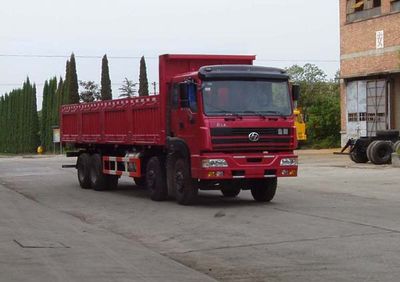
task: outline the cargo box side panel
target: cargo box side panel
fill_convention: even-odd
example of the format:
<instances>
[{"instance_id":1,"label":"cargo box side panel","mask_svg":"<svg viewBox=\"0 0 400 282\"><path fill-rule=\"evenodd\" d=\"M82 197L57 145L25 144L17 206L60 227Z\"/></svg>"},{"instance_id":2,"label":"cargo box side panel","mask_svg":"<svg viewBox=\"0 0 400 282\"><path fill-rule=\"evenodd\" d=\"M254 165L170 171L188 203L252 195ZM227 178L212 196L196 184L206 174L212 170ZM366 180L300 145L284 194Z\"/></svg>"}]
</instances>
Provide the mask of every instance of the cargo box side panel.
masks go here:
<instances>
[{"instance_id":1,"label":"cargo box side panel","mask_svg":"<svg viewBox=\"0 0 400 282\"><path fill-rule=\"evenodd\" d=\"M62 125L61 129L62 141L65 142L73 141L77 140L77 139L79 135L79 131L78 127L79 121L78 122L79 115L76 113L63 113L62 116Z\"/></svg>"},{"instance_id":2,"label":"cargo box side panel","mask_svg":"<svg viewBox=\"0 0 400 282\"><path fill-rule=\"evenodd\" d=\"M128 142L128 135L129 123L127 119L127 107L119 110L107 111L104 112L104 128L105 140L107 140L107 143L124 143Z\"/></svg>"},{"instance_id":3,"label":"cargo box side panel","mask_svg":"<svg viewBox=\"0 0 400 282\"><path fill-rule=\"evenodd\" d=\"M132 142L136 144L163 145L165 142L165 130L161 121L161 115L160 96L151 96L147 98L136 98L135 102L132 106L131 110L132 126Z\"/></svg>"},{"instance_id":4,"label":"cargo box side panel","mask_svg":"<svg viewBox=\"0 0 400 282\"><path fill-rule=\"evenodd\" d=\"M100 142L101 140L101 123L100 118L101 114L99 110L94 112L83 112L82 115L82 141L87 142L85 143Z\"/></svg>"}]
</instances>

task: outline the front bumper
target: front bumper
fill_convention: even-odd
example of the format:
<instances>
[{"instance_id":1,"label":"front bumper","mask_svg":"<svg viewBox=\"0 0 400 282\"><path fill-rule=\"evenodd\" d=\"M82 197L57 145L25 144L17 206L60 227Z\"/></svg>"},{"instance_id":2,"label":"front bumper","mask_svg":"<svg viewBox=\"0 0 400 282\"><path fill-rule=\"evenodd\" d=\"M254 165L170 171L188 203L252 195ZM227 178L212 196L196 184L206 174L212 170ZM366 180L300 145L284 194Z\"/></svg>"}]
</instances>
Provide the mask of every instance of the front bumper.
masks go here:
<instances>
[{"instance_id":1,"label":"front bumper","mask_svg":"<svg viewBox=\"0 0 400 282\"><path fill-rule=\"evenodd\" d=\"M285 158L297 158L297 156L292 153L247 153L243 154L237 153L233 154L215 153L207 153L209 154L195 155L191 156L192 177L202 180L219 180L242 179L255 179L281 177L293 177L297 176L298 170L298 166L281 166L281 160ZM223 159L227 161L228 166L219 168L202 168L202 161L208 159Z\"/></svg>"}]
</instances>

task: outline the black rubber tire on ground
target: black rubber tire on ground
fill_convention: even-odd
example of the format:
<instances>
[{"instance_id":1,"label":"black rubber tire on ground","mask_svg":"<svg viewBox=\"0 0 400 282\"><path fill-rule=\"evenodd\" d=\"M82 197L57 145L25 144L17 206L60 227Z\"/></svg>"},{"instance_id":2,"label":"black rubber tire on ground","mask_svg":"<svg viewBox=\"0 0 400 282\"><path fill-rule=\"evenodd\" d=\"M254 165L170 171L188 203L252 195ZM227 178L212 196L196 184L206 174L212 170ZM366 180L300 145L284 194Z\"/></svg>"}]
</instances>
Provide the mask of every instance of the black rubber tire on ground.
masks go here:
<instances>
[{"instance_id":1,"label":"black rubber tire on ground","mask_svg":"<svg viewBox=\"0 0 400 282\"><path fill-rule=\"evenodd\" d=\"M96 153L91 156L90 167L90 180L92 188L97 191L102 191L108 189L108 179L107 175L103 174L102 165L102 159L100 154Z\"/></svg>"},{"instance_id":2,"label":"black rubber tire on ground","mask_svg":"<svg viewBox=\"0 0 400 282\"><path fill-rule=\"evenodd\" d=\"M182 205L191 205L195 203L198 195L198 187L193 179L191 178L190 167L187 161L182 158L177 158L175 164L173 178L174 176L174 181L173 185L175 186L175 197L177 202Z\"/></svg>"},{"instance_id":3,"label":"black rubber tire on ground","mask_svg":"<svg viewBox=\"0 0 400 282\"><path fill-rule=\"evenodd\" d=\"M368 146L366 151L367 157L370 162L372 162L371 159L372 159L371 154L372 149L376 144L379 141L372 141Z\"/></svg>"},{"instance_id":4,"label":"black rubber tire on ground","mask_svg":"<svg viewBox=\"0 0 400 282\"><path fill-rule=\"evenodd\" d=\"M118 185L119 177L118 175L105 175L106 179L107 190L108 189L116 189Z\"/></svg>"},{"instance_id":5,"label":"black rubber tire on ground","mask_svg":"<svg viewBox=\"0 0 400 282\"><path fill-rule=\"evenodd\" d=\"M166 184L166 177L163 162L159 157L153 156L155 157L151 157L147 163L146 170L146 186L150 194L150 198L154 201L162 201L168 198L168 194Z\"/></svg>"},{"instance_id":6,"label":"black rubber tire on ground","mask_svg":"<svg viewBox=\"0 0 400 282\"><path fill-rule=\"evenodd\" d=\"M251 193L255 201L262 202L270 202L274 197L276 192L277 186L277 178L269 178L267 179L259 180L255 180L250 183L251 191Z\"/></svg>"},{"instance_id":7,"label":"black rubber tire on ground","mask_svg":"<svg viewBox=\"0 0 400 282\"><path fill-rule=\"evenodd\" d=\"M372 148L370 153L371 155L371 162L377 165L387 164L391 162L391 155L393 152L393 146L392 142L388 141L378 141Z\"/></svg>"},{"instance_id":8,"label":"black rubber tire on ground","mask_svg":"<svg viewBox=\"0 0 400 282\"><path fill-rule=\"evenodd\" d=\"M134 181L136 185L136 186L145 187L146 185L146 178L144 177L134 177Z\"/></svg>"},{"instance_id":9,"label":"black rubber tire on ground","mask_svg":"<svg viewBox=\"0 0 400 282\"><path fill-rule=\"evenodd\" d=\"M87 153L84 153L80 154L77 160L77 168L78 180L81 188L84 189L89 189L91 188L90 175L90 163L91 165L90 155Z\"/></svg>"},{"instance_id":10,"label":"black rubber tire on ground","mask_svg":"<svg viewBox=\"0 0 400 282\"><path fill-rule=\"evenodd\" d=\"M238 196L241 191L241 188L239 187L234 187L233 188L232 183L224 183L221 188L220 190L224 197L229 198L234 198Z\"/></svg>"},{"instance_id":11,"label":"black rubber tire on ground","mask_svg":"<svg viewBox=\"0 0 400 282\"><path fill-rule=\"evenodd\" d=\"M394 151L395 152L399 153L400 151L400 141L396 141L398 142L395 142L394 147L393 145Z\"/></svg>"},{"instance_id":12,"label":"black rubber tire on ground","mask_svg":"<svg viewBox=\"0 0 400 282\"><path fill-rule=\"evenodd\" d=\"M175 169L175 165L176 161L179 157L179 155L175 153L169 153L166 158L166 171L167 185L168 195L171 197L175 197L176 188L175 187L175 175L174 177Z\"/></svg>"},{"instance_id":13,"label":"black rubber tire on ground","mask_svg":"<svg viewBox=\"0 0 400 282\"><path fill-rule=\"evenodd\" d=\"M367 163L368 161L367 153L362 151L359 149L357 150L355 150L350 153L350 158L353 162L358 163Z\"/></svg>"}]
</instances>

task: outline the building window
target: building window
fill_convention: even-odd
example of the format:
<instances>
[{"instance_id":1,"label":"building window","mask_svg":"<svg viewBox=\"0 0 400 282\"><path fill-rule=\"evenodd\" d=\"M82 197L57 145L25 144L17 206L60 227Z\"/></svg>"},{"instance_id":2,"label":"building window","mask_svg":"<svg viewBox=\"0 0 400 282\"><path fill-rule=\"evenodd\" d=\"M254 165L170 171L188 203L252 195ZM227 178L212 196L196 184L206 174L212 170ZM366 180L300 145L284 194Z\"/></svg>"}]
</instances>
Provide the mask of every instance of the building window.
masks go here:
<instances>
[{"instance_id":1,"label":"building window","mask_svg":"<svg viewBox=\"0 0 400 282\"><path fill-rule=\"evenodd\" d=\"M347 0L347 22L351 22L359 20L367 19L373 17L381 15L381 0ZM396 0L394 1L398 1L400 0Z\"/></svg>"},{"instance_id":2,"label":"building window","mask_svg":"<svg viewBox=\"0 0 400 282\"><path fill-rule=\"evenodd\" d=\"M356 122L358 121L357 117L357 113L348 113L348 122Z\"/></svg>"},{"instance_id":3,"label":"building window","mask_svg":"<svg viewBox=\"0 0 400 282\"><path fill-rule=\"evenodd\" d=\"M400 11L400 0L391 0L391 11Z\"/></svg>"}]
</instances>

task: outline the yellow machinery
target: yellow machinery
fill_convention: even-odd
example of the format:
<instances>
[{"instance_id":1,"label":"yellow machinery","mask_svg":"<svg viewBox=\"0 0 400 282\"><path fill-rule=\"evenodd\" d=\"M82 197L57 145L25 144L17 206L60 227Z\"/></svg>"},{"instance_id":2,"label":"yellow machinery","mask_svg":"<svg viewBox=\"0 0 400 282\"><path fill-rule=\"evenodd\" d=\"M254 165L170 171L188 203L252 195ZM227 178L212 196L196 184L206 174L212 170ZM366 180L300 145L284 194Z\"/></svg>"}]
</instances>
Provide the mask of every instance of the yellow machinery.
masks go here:
<instances>
[{"instance_id":1,"label":"yellow machinery","mask_svg":"<svg viewBox=\"0 0 400 282\"><path fill-rule=\"evenodd\" d=\"M303 142L307 140L306 129L306 123L305 125L303 114L302 114L300 109L299 108L295 108L294 111L295 119L295 123L297 134L297 140L299 141L303 141Z\"/></svg>"}]
</instances>

